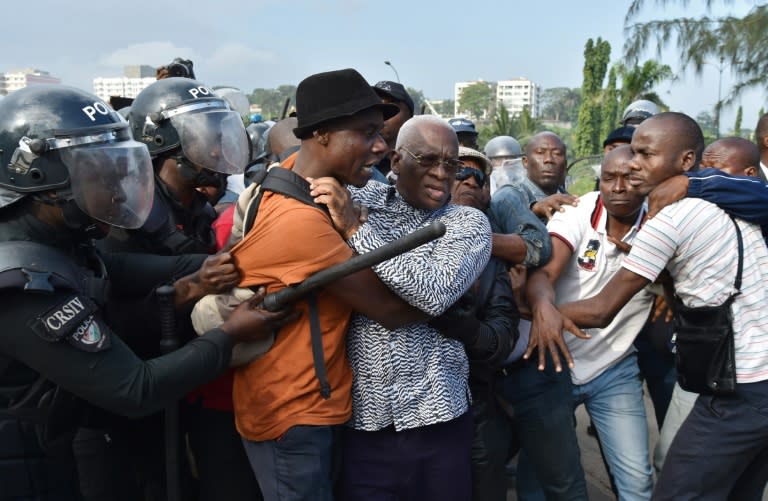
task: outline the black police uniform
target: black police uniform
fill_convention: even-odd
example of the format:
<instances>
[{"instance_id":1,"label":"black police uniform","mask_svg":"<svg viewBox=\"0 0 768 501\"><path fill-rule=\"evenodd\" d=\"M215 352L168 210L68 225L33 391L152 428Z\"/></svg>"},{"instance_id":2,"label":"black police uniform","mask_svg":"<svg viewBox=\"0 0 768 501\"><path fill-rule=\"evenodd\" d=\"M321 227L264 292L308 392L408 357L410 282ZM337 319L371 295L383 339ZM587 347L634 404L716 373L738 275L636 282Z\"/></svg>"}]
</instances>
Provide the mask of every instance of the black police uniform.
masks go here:
<instances>
[{"instance_id":1,"label":"black police uniform","mask_svg":"<svg viewBox=\"0 0 768 501\"><path fill-rule=\"evenodd\" d=\"M107 284L124 295L145 293L156 285L199 268L204 256L167 257L135 255L106 256L102 265L91 248L73 240L71 233L49 227L30 214L26 203L20 201L0 211L0 324L4 327L0 331L0 499L77 499L68 439L85 409L67 394L71 393L97 406L122 415L139 416L157 411L181 394L219 375L228 367L232 341L222 330L214 330L168 355L145 362L139 359L111 329L104 302L115 294L106 294ZM60 444L60 456L49 457L43 450Z\"/></svg>"}]
</instances>

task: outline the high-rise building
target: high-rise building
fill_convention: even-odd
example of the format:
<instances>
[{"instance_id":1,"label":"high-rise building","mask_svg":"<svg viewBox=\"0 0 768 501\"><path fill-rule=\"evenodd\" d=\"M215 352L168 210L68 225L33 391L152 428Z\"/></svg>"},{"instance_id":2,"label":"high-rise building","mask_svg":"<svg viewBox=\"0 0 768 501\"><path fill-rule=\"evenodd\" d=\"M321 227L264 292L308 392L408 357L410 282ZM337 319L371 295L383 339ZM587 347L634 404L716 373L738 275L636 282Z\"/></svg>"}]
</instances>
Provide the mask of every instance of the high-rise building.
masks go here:
<instances>
[{"instance_id":1,"label":"high-rise building","mask_svg":"<svg viewBox=\"0 0 768 501\"><path fill-rule=\"evenodd\" d=\"M62 82L58 78L51 76L49 72L31 68L26 68L9 71L9 72L0 74L0 95L6 95L14 91L31 85L44 84L59 84Z\"/></svg>"},{"instance_id":2,"label":"high-rise building","mask_svg":"<svg viewBox=\"0 0 768 501\"><path fill-rule=\"evenodd\" d=\"M480 80L475 80L473 81L456 82L454 89L454 116L466 116L470 114L468 110L461 109L460 106L461 93L468 87L478 83L486 84L490 88L492 88L493 83ZM475 118L486 118L487 111L486 109L480 117L472 117Z\"/></svg>"},{"instance_id":3,"label":"high-rise building","mask_svg":"<svg viewBox=\"0 0 768 501\"><path fill-rule=\"evenodd\" d=\"M135 98L139 92L151 84L156 81L154 68L146 65L133 65L129 66L125 66L123 77L97 77L93 79L94 94L108 103L111 96L116 96L130 98Z\"/></svg>"},{"instance_id":4,"label":"high-rise building","mask_svg":"<svg viewBox=\"0 0 768 501\"><path fill-rule=\"evenodd\" d=\"M539 94L540 90L539 86L527 78L520 77L508 80L498 81L496 84L496 102L504 105L511 116L518 116L522 113L523 108L527 106L532 117L539 117Z\"/></svg>"}]
</instances>

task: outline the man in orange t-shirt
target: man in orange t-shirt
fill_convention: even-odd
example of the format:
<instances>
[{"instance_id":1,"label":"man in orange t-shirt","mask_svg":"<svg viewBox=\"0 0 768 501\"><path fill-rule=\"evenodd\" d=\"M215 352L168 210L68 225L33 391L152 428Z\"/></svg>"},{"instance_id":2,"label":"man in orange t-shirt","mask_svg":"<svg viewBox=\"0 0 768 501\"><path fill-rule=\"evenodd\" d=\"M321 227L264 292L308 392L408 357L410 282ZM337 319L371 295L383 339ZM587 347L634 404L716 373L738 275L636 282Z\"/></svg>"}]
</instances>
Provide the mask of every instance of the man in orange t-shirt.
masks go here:
<instances>
[{"instance_id":1,"label":"man in orange t-shirt","mask_svg":"<svg viewBox=\"0 0 768 501\"><path fill-rule=\"evenodd\" d=\"M351 372L346 353L346 331L352 311L359 311L392 329L422 319L423 315L393 293L368 269L338 280L315 295L323 348L323 359L330 392L323 390L313 356L309 302L303 299L296 306L301 318L279 330L271 350L235 372L234 390L236 422L265 500L332 500L334 427L347 421L351 414ZM332 196L324 194L315 198L316 207L272 192L264 192L252 230L231 251L243 279L240 286L264 285L270 293L302 281L316 272L349 259L354 253L345 241L358 230L360 221L347 191L341 185L364 186L371 176L372 168L388 150L380 134L384 119L397 113L398 107L382 103L362 76L353 69L313 74L298 85L296 101L299 125L293 132L302 142L298 154L283 165L301 177L336 187Z\"/></svg>"}]
</instances>

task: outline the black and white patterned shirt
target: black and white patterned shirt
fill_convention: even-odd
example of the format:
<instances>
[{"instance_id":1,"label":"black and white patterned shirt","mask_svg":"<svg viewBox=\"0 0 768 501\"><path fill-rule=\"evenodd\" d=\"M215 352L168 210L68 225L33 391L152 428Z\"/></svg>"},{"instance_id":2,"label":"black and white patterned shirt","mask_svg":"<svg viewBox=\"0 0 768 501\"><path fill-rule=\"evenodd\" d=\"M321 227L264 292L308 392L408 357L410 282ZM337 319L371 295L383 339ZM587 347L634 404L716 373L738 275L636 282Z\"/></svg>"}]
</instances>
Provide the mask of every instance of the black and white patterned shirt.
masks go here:
<instances>
[{"instance_id":1,"label":"black and white patterned shirt","mask_svg":"<svg viewBox=\"0 0 768 501\"><path fill-rule=\"evenodd\" d=\"M352 405L353 415L350 424L355 429L373 431L392 425L399 431L452 420L468 411L470 402L468 382L468 362L462 343L445 337L426 323L414 324L390 331L363 315L352 316L348 338L348 353L353 373ZM449 205L435 211L416 209L405 202L393 186L371 181L363 189L350 189L354 200L366 206L369 211L368 220L348 242L361 255L439 219L448 228L444 236L376 266L374 270L383 282L411 305L433 316L439 315L460 298L481 273L489 260L491 249L491 231L487 218L482 212L468 207Z\"/></svg>"}]
</instances>

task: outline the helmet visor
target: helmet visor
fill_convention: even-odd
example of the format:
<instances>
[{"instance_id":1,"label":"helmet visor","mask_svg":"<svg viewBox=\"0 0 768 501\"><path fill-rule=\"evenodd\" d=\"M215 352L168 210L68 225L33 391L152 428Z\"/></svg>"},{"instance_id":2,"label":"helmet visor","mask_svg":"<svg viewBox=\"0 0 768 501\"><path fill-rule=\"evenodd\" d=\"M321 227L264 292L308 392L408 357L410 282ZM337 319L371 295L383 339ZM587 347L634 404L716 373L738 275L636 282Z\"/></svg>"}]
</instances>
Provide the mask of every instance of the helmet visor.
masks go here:
<instances>
[{"instance_id":1,"label":"helmet visor","mask_svg":"<svg viewBox=\"0 0 768 501\"><path fill-rule=\"evenodd\" d=\"M227 174L242 174L248 162L250 154L249 140L241 118L236 112L228 110L216 110L193 113L182 113L170 118L172 124L178 133L184 157L197 167Z\"/></svg>"},{"instance_id":2,"label":"helmet visor","mask_svg":"<svg viewBox=\"0 0 768 501\"><path fill-rule=\"evenodd\" d=\"M149 153L145 145L133 140L65 148L60 149L60 156L69 173L73 197L77 206L92 218L114 226L131 229L140 228L145 221L152 207L154 188L153 168Z\"/></svg>"}]
</instances>

